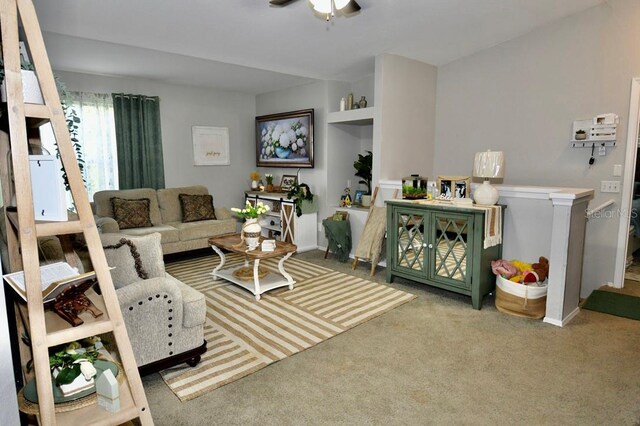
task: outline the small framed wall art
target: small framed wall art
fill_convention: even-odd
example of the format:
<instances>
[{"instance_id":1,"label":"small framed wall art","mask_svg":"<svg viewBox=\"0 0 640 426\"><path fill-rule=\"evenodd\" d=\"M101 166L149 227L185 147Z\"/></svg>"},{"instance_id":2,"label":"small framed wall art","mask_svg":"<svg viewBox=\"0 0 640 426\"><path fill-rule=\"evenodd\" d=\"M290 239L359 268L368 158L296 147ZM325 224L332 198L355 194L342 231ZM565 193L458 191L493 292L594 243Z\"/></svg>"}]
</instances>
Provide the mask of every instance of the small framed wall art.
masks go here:
<instances>
[{"instance_id":1,"label":"small framed wall art","mask_svg":"<svg viewBox=\"0 0 640 426\"><path fill-rule=\"evenodd\" d=\"M283 175L282 178L280 188L281 186L281 191L286 192L290 190L297 182L297 176L295 175Z\"/></svg>"},{"instance_id":2,"label":"small framed wall art","mask_svg":"<svg viewBox=\"0 0 640 426\"><path fill-rule=\"evenodd\" d=\"M193 153L195 166L222 165L230 165L229 138L229 129L226 127L192 126Z\"/></svg>"},{"instance_id":3,"label":"small framed wall art","mask_svg":"<svg viewBox=\"0 0 640 426\"><path fill-rule=\"evenodd\" d=\"M437 187L440 192L440 196L444 198L468 198L470 194L470 176L437 176Z\"/></svg>"}]
</instances>

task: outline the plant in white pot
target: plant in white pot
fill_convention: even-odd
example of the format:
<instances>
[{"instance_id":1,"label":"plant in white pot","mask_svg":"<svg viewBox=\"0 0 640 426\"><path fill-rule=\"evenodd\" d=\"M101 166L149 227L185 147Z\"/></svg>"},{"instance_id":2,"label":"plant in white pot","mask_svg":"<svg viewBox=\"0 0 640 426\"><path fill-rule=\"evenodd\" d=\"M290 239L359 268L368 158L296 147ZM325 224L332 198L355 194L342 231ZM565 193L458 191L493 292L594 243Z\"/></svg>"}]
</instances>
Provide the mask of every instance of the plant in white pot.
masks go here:
<instances>
[{"instance_id":1,"label":"plant in white pot","mask_svg":"<svg viewBox=\"0 0 640 426\"><path fill-rule=\"evenodd\" d=\"M21 60L21 69L24 103L40 104L44 103L37 77L32 64L24 60ZM5 75L3 59L0 59L0 67L2 68L0 72L0 78L3 82L0 86L0 91L1 95L0 98L2 102L6 102L6 86L4 77Z\"/></svg>"}]
</instances>

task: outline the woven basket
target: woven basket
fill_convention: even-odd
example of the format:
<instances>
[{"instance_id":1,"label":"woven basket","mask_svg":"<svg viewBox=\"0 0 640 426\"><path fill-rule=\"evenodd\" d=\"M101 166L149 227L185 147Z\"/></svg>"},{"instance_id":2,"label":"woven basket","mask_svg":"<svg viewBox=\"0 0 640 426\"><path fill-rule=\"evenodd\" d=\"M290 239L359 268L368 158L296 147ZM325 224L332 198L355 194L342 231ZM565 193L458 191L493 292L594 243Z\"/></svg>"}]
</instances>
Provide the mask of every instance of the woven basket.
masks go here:
<instances>
[{"instance_id":1,"label":"woven basket","mask_svg":"<svg viewBox=\"0 0 640 426\"><path fill-rule=\"evenodd\" d=\"M529 285L524 285L510 281L498 275L496 282L496 296L495 300L496 308L501 312L516 316L535 319L540 319L545 316L546 308L547 287L533 287Z\"/></svg>"}]
</instances>

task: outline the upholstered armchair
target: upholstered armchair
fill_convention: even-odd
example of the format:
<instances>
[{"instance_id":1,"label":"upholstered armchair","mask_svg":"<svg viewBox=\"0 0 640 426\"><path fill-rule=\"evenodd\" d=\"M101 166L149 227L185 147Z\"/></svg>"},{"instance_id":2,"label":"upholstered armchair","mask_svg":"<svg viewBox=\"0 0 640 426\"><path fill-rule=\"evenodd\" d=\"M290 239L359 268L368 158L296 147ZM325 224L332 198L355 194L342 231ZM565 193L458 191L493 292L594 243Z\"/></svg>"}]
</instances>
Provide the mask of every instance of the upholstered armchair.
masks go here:
<instances>
[{"instance_id":1,"label":"upholstered armchair","mask_svg":"<svg viewBox=\"0 0 640 426\"><path fill-rule=\"evenodd\" d=\"M194 367L200 360L200 355L206 351L203 328L206 314L206 306L204 297L201 293L176 279L165 272L159 232L143 236L131 236L120 234L102 234L101 237L108 265L115 268L111 270L112 277L136 361L142 375L185 362Z\"/></svg>"}]
</instances>

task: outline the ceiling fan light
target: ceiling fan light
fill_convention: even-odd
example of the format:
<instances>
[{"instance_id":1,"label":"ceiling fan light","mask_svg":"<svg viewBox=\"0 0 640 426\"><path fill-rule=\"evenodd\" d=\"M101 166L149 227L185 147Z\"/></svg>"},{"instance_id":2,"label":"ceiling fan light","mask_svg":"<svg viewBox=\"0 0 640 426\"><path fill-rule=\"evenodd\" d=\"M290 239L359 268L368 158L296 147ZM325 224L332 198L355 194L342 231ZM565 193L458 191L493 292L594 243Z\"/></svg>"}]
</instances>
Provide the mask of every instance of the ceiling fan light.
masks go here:
<instances>
[{"instance_id":1,"label":"ceiling fan light","mask_svg":"<svg viewBox=\"0 0 640 426\"><path fill-rule=\"evenodd\" d=\"M333 0L309 0L312 5L314 6L314 10L319 13L328 14L332 12L331 1Z\"/></svg>"},{"instance_id":2,"label":"ceiling fan light","mask_svg":"<svg viewBox=\"0 0 640 426\"><path fill-rule=\"evenodd\" d=\"M334 0L335 8L336 10L340 10L347 6L351 0Z\"/></svg>"}]
</instances>

